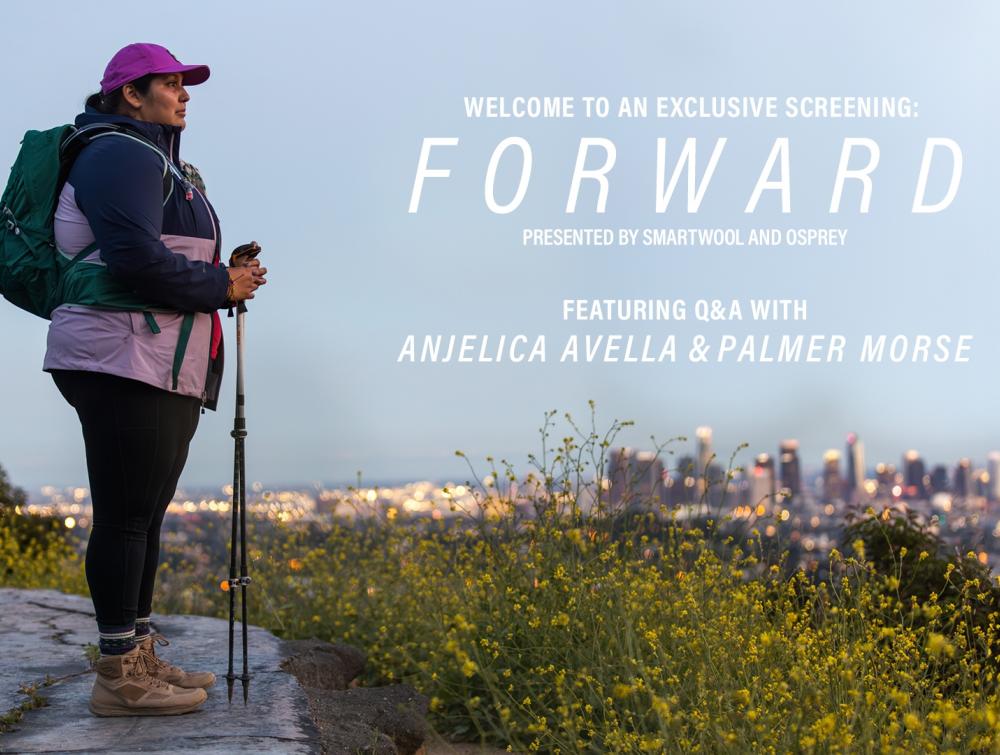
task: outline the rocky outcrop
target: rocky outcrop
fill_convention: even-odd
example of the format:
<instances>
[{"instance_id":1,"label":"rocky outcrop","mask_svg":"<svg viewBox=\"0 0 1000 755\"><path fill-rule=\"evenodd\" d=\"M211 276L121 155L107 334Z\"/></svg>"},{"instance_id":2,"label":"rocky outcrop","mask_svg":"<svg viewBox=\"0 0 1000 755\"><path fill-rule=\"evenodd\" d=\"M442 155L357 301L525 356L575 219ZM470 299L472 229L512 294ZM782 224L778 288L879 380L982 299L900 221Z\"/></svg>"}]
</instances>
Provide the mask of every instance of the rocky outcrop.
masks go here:
<instances>
[{"instance_id":1,"label":"rocky outcrop","mask_svg":"<svg viewBox=\"0 0 1000 755\"><path fill-rule=\"evenodd\" d=\"M251 681L248 705L244 706L238 680L232 704L228 703L224 676L227 669L228 621L205 617L153 615L153 626L171 642L157 651L166 659L188 668L213 670L218 679L202 709L184 716L96 718L86 708L94 678L87 656L87 645L95 642L96 628L90 599L49 591L0 588L0 712L8 730L0 736L0 752L37 753L119 753L152 752L187 753L361 753L401 755L419 752L429 731L424 719L428 700L407 685L368 688L352 685L364 668L365 655L356 648L314 640L285 642L260 627L249 627Z\"/></svg>"}]
</instances>

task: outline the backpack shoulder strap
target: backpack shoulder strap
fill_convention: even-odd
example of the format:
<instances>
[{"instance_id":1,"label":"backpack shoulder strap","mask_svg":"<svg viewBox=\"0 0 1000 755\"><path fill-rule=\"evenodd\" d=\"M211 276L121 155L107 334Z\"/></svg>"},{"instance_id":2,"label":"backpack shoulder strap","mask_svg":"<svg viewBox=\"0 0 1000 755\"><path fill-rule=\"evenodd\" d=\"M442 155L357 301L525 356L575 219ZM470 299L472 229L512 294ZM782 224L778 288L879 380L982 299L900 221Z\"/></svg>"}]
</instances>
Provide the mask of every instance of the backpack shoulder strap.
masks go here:
<instances>
[{"instance_id":1,"label":"backpack shoulder strap","mask_svg":"<svg viewBox=\"0 0 1000 755\"><path fill-rule=\"evenodd\" d=\"M97 123L77 128L65 138L60 147L60 157L69 167L83 148L97 139L109 136L119 136L136 142L155 152L160 158L163 164L162 180L163 184L164 204L168 201L173 191L174 179L179 180L187 192L188 181L182 172L158 146L138 133L115 124L107 123ZM66 170L68 176L68 166Z\"/></svg>"}]
</instances>

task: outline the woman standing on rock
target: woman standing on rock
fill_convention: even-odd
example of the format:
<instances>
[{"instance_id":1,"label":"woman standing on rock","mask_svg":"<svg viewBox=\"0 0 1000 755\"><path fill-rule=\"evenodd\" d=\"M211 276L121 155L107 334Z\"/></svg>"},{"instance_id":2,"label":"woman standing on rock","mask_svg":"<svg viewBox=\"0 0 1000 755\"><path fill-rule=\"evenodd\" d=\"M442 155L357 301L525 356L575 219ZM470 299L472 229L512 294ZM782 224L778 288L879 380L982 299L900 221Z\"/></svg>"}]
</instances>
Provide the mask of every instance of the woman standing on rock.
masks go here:
<instances>
[{"instance_id":1,"label":"woman standing on rock","mask_svg":"<svg viewBox=\"0 0 1000 755\"><path fill-rule=\"evenodd\" d=\"M182 64L160 45L139 43L120 49L107 65L99 92L88 98L85 112L75 119L83 144L59 197L54 223L57 248L70 258L91 247L66 280L69 302L75 287L86 287L98 297L123 293L149 305L131 310L65 303L53 311L44 365L82 423L93 507L93 525L86 553L86 573L96 612L101 655L89 708L97 715L166 715L190 712L202 704L215 678L211 672L186 672L159 659L155 653L149 625L162 519L176 488L203 407L215 409L223 358L219 309L252 297L267 272L255 259L242 266L221 265L218 219L203 192L184 173L179 154L180 133L186 127L188 88L209 78L208 66Z\"/></svg>"}]
</instances>

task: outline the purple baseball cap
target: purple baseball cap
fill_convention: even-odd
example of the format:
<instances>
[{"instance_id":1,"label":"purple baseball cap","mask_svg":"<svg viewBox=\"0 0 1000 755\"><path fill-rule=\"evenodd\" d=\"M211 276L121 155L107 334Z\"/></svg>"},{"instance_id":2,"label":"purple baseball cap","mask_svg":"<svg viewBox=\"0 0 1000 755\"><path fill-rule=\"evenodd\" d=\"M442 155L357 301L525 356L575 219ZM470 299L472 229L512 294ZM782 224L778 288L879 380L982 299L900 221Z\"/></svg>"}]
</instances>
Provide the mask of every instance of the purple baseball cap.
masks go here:
<instances>
[{"instance_id":1,"label":"purple baseball cap","mask_svg":"<svg viewBox=\"0 0 1000 755\"><path fill-rule=\"evenodd\" d=\"M205 65L182 65L171 52L160 45L149 43L133 43L121 49L112 57L105 70L101 85L101 94L107 94L129 82L148 74L182 73L184 85L197 85L209 79L210 69Z\"/></svg>"}]
</instances>

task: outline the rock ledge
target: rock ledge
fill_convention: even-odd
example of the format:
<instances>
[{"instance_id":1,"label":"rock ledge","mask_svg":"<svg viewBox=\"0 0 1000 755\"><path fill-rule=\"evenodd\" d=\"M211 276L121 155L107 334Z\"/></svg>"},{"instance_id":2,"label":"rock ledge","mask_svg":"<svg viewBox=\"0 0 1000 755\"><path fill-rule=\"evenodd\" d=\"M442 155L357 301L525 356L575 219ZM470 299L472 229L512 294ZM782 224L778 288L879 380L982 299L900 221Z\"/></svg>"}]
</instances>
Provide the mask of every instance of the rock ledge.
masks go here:
<instances>
[{"instance_id":1,"label":"rock ledge","mask_svg":"<svg viewBox=\"0 0 1000 755\"><path fill-rule=\"evenodd\" d=\"M86 709L94 678L84 647L95 642L96 626L90 599L52 591L0 588L0 714L29 707L24 685L34 685L46 705L26 711L0 738L0 752L37 753L224 753L243 752L294 753L370 753L374 755L407 755L419 751L428 732L424 719L428 700L407 685L367 688L350 685L364 667L365 655L355 648L312 640L285 642L260 627L250 627L250 703L244 707L239 680L234 690L234 703L228 704L224 676L227 669L228 621L200 616L152 616L153 627L167 637L171 645L157 649L163 657L187 668L212 670L218 679L202 709L184 716L97 718Z\"/></svg>"}]
</instances>

